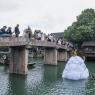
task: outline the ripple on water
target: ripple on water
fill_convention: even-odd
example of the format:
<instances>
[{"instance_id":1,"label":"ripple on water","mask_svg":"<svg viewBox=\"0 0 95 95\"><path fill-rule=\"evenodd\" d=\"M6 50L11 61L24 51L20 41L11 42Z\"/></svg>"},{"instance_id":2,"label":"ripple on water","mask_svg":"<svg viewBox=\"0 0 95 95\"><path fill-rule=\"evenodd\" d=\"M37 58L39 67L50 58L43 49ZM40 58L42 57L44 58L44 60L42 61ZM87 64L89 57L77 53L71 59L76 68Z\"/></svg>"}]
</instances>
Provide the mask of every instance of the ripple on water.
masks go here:
<instances>
[{"instance_id":1,"label":"ripple on water","mask_svg":"<svg viewBox=\"0 0 95 95\"><path fill-rule=\"evenodd\" d=\"M5 71L5 67L1 66L0 69L0 95L6 95L8 91L9 88L8 81L9 83L8 79L9 81L8 72Z\"/></svg>"},{"instance_id":2,"label":"ripple on water","mask_svg":"<svg viewBox=\"0 0 95 95\"><path fill-rule=\"evenodd\" d=\"M47 74L50 73L54 71L49 70L51 71L48 71L48 73L45 73L45 66L43 69L43 66L39 66L35 68L29 72L29 78L31 79L27 79L28 84L27 82L27 84L28 88L27 86L28 90L28 95L31 95L29 94L34 95L89 95L87 94L91 95L95 95L93 94L91 94L94 89L91 89L94 87L95 89L94 80L93 82L89 80L84 80L74 81L62 79L60 75L60 78L56 78L56 77L54 78L52 74L51 78L49 75L51 74ZM44 74L44 73L48 75L47 76L46 78ZM58 71L57 69L57 72L59 75Z\"/></svg>"},{"instance_id":3,"label":"ripple on water","mask_svg":"<svg viewBox=\"0 0 95 95\"><path fill-rule=\"evenodd\" d=\"M95 95L95 80L84 80L74 81L63 79L62 79L61 75L62 71L58 71L61 69L58 67L52 67L40 65L35 65L35 68L29 68L29 70L28 74L26 78L18 77L11 76L11 77L9 76L8 71L7 69L6 71L4 66L0 66L0 95Z\"/></svg>"}]
</instances>

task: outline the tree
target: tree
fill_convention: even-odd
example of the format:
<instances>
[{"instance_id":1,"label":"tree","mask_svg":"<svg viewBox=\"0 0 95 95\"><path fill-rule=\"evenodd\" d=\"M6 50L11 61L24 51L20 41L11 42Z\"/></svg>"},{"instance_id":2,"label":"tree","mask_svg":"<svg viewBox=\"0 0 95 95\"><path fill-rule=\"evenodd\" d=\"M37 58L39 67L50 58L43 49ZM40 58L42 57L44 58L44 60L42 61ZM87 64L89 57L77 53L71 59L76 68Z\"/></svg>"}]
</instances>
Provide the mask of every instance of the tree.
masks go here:
<instances>
[{"instance_id":1,"label":"tree","mask_svg":"<svg viewBox=\"0 0 95 95\"><path fill-rule=\"evenodd\" d=\"M79 47L81 45L83 41L88 40L94 40L95 38L95 13L94 9L85 9L84 12L83 10L79 16L77 16L77 18L76 22L73 22L72 25L67 28L64 32L64 38L65 38L69 41L73 43L78 45Z\"/></svg>"}]
</instances>

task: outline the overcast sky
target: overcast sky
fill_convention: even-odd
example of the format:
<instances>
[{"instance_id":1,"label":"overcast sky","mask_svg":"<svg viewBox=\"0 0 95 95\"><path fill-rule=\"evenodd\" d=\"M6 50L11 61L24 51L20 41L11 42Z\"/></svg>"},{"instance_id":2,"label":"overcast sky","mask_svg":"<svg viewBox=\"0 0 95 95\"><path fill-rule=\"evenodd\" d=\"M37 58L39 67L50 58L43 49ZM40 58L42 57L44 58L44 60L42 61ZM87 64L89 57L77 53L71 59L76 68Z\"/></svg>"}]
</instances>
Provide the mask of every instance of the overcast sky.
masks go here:
<instances>
[{"instance_id":1,"label":"overcast sky","mask_svg":"<svg viewBox=\"0 0 95 95\"><path fill-rule=\"evenodd\" d=\"M0 27L4 26L2 25L10 26L14 27L16 24L20 24L20 29L23 30L25 28L29 25L32 29L41 29L43 32L48 33L57 32L61 32L63 31L76 20L76 16L78 16L81 12L83 10L87 8L95 8L95 0L0 0Z\"/></svg>"}]
</instances>

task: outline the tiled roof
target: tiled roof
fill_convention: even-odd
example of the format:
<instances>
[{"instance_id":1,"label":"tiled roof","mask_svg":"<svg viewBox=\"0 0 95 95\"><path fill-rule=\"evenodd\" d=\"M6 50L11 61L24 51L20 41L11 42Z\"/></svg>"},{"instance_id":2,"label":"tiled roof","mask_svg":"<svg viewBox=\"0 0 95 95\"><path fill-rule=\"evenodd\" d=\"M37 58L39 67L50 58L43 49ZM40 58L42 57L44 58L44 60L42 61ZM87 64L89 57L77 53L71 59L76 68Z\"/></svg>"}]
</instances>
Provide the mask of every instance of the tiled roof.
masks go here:
<instances>
[{"instance_id":1,"label":"tiled roof","mask_svg":"<svg viewBox=\"0 0 95 95\"><path fill-rule=\"evenodd\" d=\"M87 46L95 46L95 41L84 41L82 45L82 47Z\"/></svg>"}]
</instances>

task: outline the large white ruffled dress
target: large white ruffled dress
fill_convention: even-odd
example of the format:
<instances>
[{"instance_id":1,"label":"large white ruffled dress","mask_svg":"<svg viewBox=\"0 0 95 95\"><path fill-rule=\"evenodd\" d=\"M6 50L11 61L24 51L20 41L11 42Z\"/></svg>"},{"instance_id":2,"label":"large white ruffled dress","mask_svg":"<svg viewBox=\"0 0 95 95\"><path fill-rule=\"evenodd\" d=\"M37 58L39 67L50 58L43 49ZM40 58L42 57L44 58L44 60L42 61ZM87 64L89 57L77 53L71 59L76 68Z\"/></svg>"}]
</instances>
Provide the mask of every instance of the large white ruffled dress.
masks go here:
<instances>
[{"instance_id":1,"label":"large white ruffled dress","mask_svg":"<svg viewBox=\"0 0 95 95\"><path fill-rule=\"evenodd\" d=\"M72 56L68 61L66 65L64 71L63 69L62 77L68 79L74 80L87 79L89 76L89 72L85 64L83 59L81 57L77 56Z\"/></svg>"}]
</instances>

